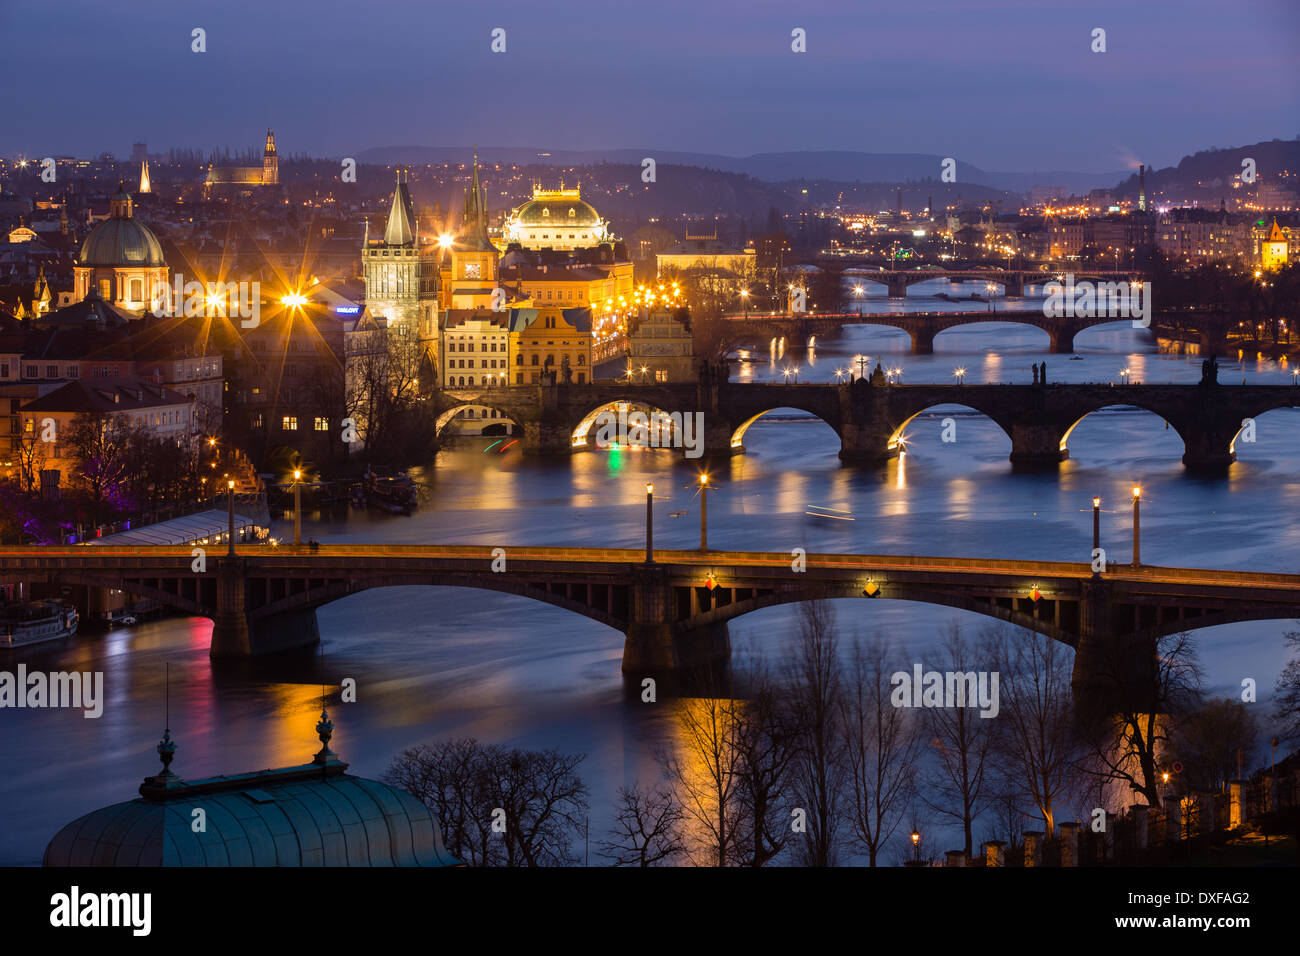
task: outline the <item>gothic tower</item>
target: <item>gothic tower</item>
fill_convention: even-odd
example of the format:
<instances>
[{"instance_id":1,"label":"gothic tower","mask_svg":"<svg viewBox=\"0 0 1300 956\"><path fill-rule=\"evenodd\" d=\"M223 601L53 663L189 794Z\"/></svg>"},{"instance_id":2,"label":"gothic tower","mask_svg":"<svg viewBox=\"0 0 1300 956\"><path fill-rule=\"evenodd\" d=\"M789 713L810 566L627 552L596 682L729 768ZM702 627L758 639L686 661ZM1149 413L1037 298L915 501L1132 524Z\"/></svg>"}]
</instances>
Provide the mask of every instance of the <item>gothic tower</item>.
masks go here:
<instances>
[{"instance_id":1,"label":"gothic tower","mask_svg":"<svg viewBox=\"0 0 1300 956\"><path fill-rule=\"evenodd\" d=\"M433 261L421 251L417 222L405 172L399 170L382 239L370 240L368 222L362 253L365 281L366 306L372 316L386 318L389 327L424 337L436 333L437 318L436 301L436 276Z\"/></svg>"},{"instance_id":2,"label":"gothic tower","mask_svg":"<svg viewBox=\"0 0 1300 956\"><path fill-rule=\"evenodd\" d=\"M273 129L268 128L267 137L264 153L262 183L266 185L278 185L278 160Z\"/></svg>"}]
</instances>

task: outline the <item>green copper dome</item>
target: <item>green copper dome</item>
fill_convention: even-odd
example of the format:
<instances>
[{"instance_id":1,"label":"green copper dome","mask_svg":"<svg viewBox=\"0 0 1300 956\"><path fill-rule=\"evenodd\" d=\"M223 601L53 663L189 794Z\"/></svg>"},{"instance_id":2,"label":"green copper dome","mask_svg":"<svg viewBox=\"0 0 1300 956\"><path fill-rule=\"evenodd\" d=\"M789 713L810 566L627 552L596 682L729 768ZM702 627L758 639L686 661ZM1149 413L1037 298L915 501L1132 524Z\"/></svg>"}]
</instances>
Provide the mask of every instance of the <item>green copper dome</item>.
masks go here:
<instances>
[{"instance_id":1,"label":"green copper dome","mask_svg":"<svg viewBox=\"0 0 1300 956\"><path fill-rule=\"evenodd\" d=\"M165 266L162 248L155 234L146 226L132 219L132 198L120 188L118 193L111 199L111 216L93 228L81 248L78 265L90 267L152 267Z\"/></svg>"}]
</instances>

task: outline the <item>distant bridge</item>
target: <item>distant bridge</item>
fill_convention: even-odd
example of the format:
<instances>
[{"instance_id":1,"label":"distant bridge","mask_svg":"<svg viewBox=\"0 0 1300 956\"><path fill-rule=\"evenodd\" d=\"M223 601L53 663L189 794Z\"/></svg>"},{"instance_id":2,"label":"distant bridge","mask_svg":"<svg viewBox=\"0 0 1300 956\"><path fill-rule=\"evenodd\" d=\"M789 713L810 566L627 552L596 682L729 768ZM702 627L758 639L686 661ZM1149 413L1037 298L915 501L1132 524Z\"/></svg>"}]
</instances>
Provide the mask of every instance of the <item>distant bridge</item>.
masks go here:
<instances>
[{"instance_id":1,"label":"distant bridge","mask_svg":"<svg viewBox=\"0 0 1300 956\"><path fill-rule=\"evenodd\" d=\"M969 407L993 420L1011 438L1011 463L1025 467L1054 467L1067 458L1069 435L1086 415L1109 406L1137 406L1163 418L1184 442L1183 463L1193 470L1223 472L1235 459L1235 441L1244 421L1276 408L1300 407L1300 385L1130 385L1086 384L875 385L860 379L850 384L796 385L736 382L663 384L606 383L443 390L430 396L442 428L469 406L492 408L514 423L524 453L566 455L595 445L597 415L625 403L669 412L702 413L704 456L718 458L743 452L746 431L765 414L782 407L805 411L827 423L841 439L840 459L853 463L878 464L897 456L904 447L908 424L931 407L954 404Z\"/></svg>"},{"instance_id":2,"label":"distant bridge","mask_svg":"<svg viewBox=\"0 0 1300 956\"><path fill-rule=\"evenodd\" d=\"M870 270L850 267L844 275L855 282L870 282L887 287L889 298L904 298L908 287L922 282L938 280L964 280L996 284L1002 287L1006 296L1022 297L1026 286L1040 286L1053 281L1063 281L1067 272L1074 276L1075 281L1108 282L1142 282L1144 275L1136 270L1101 269L1084 267L1045 272L1040 270L963 268L897 269Z\"/></svg>"},{"instance_id":3,"label":"distant bridge","mask_svg":"<svg viewBox=\"0 0 1300 956\"><path fill-rule=\"evenodd\" d=\"M213 555L204 571L194 572L190 547L12 547L0 549L0 581L116 588L213 621L212 657L243 657L318 642L315 609L364 590L406 586L466 587L519 595L587 616L626 634L623 669L630 674L684 668L725 659L730 652L726 623L753 610L820 598L895 599L963 609L1038 633L1076 648L1075 689L1107 680L1131 681L1149 662L1156 636L1239 621L1300 618L1300 575L1121 565L1095 575L1087 563L917 556L807 554L805 570L793 570L791 552L657 550L651 564L640 549L506 547L502 571L491 546L322 545L318 549L248 546L235 559Z\"/></svg>"},{"instance_id":4,"label":"distant bridge","mask_svg":"<svg viewBox=\"0 0 1300 956\"><path fill-rule=\"evenodd\" d=\"M760 340L783 336L790 347L803 347L811 344L814 337L838 334L847 325L873 325L897 328L907 332L911 340L911 352L918 354L933 354L935 336L948 329L978 323L1001 322L1031 325L1048 333L1052 353L1067 354L1074 352L1075 337L1085 329L1104 324L1132 321L1126 317L1102 315L1089 318L1049 317L1040 309L1006 309L993 311L944 312L919 312L761 313L752 311L725 315L731 331Z\"/></svg>"}]
</instances>

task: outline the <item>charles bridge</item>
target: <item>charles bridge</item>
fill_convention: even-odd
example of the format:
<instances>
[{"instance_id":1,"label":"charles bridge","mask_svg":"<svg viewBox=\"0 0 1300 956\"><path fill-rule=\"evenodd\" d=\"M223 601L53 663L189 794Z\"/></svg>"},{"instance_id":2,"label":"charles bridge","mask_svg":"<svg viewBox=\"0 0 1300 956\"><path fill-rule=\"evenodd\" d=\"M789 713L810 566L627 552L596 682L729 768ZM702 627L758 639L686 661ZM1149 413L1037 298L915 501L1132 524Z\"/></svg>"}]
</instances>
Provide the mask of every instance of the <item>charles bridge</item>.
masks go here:
<instances>
[{"instance_id":1,"label":"charles bridge","mask_svg":"<svg viewBox=\"0 0 1300 956\"><path fill-rule=\"evenodd\" d=\"M522 596L581 614L625 634L624 673L673 672L728 659L728 621L754 610L813 599L904 600L964 609L1044 635L1075 648L1075 696L1094 700L1147 684L1158 636L1237 621L1300 618L1300 575L1110 564L1102 574L1085 563L910 556L808 554L799 561L789 552L611 549L466 546L321 545L314 548L260 545L209 560L197 570L190 547L7 547L0 550L0 582L69 589L74 586L116 588L213 621L210 652L215 659L245 657L318 643L317 608L369 589L410 586L468 587Z\"/></svg>"},{"instance_id":2,"label":"charles bridge","mask_svg":"<svg viewBox=\"0 0 1300 956\"><path fill-rule=\"evenodd\" d=\"M873 384L869 378L842 384L781 384L728 382L720 375L682 384L593 383L444 390L430 397L440 415L440 428L467 407L493 408L512 422L525 455L565 455L594 446L597 416L622 404L672 413L702 413L704 457L716 459L743 452L746 430L765 414L782 407L804 411L826 422L840 438L839 458L852 464L877 465L897 456L906 446L908 424L925 411L943 405L966 406L992 419L1011 439L1010 462L1022 468L1054 467L1067 458L1069 434L1086 415L1107 407L1135 405L1165 420L1184 442L1183 462L1190 470L1221 474L1235 459L1234 443L1245 422L1273 409L1300 406L1300 385L1222 385L1213 380L1194 385L1152 384L943 384L921 385Z\"/></svg>"}]
</instances>

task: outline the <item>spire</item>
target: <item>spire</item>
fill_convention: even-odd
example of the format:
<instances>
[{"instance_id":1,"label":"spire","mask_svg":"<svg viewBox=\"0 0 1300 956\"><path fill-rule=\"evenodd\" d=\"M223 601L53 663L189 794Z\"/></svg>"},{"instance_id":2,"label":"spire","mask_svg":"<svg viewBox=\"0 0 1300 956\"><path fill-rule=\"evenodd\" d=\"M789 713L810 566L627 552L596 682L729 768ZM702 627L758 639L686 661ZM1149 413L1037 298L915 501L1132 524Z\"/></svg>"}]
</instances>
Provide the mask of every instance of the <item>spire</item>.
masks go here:
<instances>
[{"instance_id":1,"label":"spire","mask_svg":"<svg viewBox=\"0 0 1300 956\"><path fill-rule=\"evenodd\" d=\"M139 192L143 194L151 192L151 188L148 167L148 161L146 159L141 161L141 168Z\"/></svg>"},{"instance_id":2,"label":"spire","mask_svg":"<svg viewBox=\"0 0 1300 956\"><path fill-rule=\"evenodd\" d=\"M273 129L268 128L265 148L264 153L267 156L271 156L276 155L276 147Z\"/></svg>"},{"instance_id":3,"label":"spire","mask_svg":"<svg viewBox=\"0 0 1300 956\"><path fill-rule=\"evenodd\" d=\"M389 245L405 245L414 242L415 238L413 204L401 171L399 169L383 241Z\"/></svg>"},{"instance_id":4,"label":"spire","mask_svg":"<svg viewBox=\"0 0 1300 956\"><path fill-rule=\"evenodd\" d=\"M477 154L475 150L471 183L466 191L464 209L462 219L462 243L466 248L476 251L487 251L493 248L488 237L487 222L487 204L486 189L480 184Z\"/></svg>"}]
</instances>

